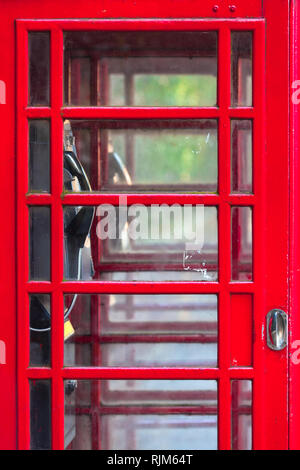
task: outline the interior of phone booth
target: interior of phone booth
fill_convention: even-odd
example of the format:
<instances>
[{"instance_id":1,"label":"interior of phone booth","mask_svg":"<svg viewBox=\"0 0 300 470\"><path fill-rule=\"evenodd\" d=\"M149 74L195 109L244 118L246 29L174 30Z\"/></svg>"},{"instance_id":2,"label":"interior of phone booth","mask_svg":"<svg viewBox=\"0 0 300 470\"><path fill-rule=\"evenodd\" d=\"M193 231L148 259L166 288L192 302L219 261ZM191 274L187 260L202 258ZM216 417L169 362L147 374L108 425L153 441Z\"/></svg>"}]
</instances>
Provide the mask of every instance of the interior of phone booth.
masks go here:
<instances>
[{"instance_id":1,"label":"interior of phone booth","mask_svg":"<svg viewBox=\"0 0 300 470\"><path fill-rule=\"evenodd\" d=\"M116 108L115 117L69 119L63 127L72 137L77 157L91 186L86 190L74 175L65 187L66 192L81 193L85 191L104 194L115 193L123 197L121 205L126 206L126 195L140 193L218 193L218 118L169 118L165 108L203 107L210 108L217 106L218 46L218 32L154 31L69 31L64 33L64 106L82 108L82 117L86 107ZM218 367L218 296L214 294L74 294L65 295L65 319L70 329L65 342L65 366L92 367ZM176 449L199 448L199 434L204 449L217 446L217 385L215 381L101 380L82 380L65 383L65 448L122 449L149 448ZM216 207L207 205L204 209L204 244L200 252L189 253L185 248L189 233L194 230L195 207L185 213L181 207L175 207L170 230L176 233L185 225L186 231L181 238L165 239L163 226L151 238L151 210L146 206L139 214L141 224L146 227L147 237L132 239L128 231L134 215L118 206L116 212L117 229L114 239L99 237L99 223L108 213L93 206L91 225L80 249L80 264L72 271L67 264L72 262L65 243L65 276L67 280L137 282L218 281L218 212ZM244 119L232 121L232 193L252 193L252 121ZM245 281L252 280L251 210L237 206L232 213L232 229L237 235L232 245L232 275L234 280ZM246 32L232 44L232 100L250 107L252 81L251 34ZM232 426L236 430L236 448L247 447L251 439L251 381L233 381L233 403ZM46 332L32 332L31 364L50 364L50 329ZM147 119L147 113L139 111L146 107L164 108L157 119ZM36 406L42 400L49 400L49 392L37 390ZM50 436L39 435L33 447L41 448ZM155 226L161 225L166 213L162 207ZM136 108L136 117L125 115L128 108ZM67 234L67 221L69 208L65 208L65 230ZM243 426L250 430L246 433L239 431Z\"/></svg>"}]
</instances>

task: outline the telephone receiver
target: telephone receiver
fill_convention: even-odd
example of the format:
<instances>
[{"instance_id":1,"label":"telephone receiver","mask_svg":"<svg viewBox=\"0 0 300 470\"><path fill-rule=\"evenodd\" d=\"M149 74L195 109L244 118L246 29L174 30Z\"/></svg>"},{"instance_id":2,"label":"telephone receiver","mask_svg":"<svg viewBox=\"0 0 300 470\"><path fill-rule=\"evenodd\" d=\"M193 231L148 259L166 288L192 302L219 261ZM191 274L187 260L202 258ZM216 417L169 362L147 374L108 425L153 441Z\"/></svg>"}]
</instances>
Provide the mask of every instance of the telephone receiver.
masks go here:
<instances>
[{"instance_id":1,"label":"telephone receiver","mask_svg":"<svg viewBox=\"0 0 300 470\"><path fill-rule=\"evenodd\" d=\"M73 207L75 206L66 206L64 213L64 238L65 248L64 253L65 277L68 279L82 280L82 252L84 249L84 257L89 259L90 267L90 275L93 276L93 268L91 250L90 245L85 247L86 240L88 239L95 212L94 208L89 206ZM66 191L91 191L90 183L82 165L78 159L72 129L69 121L65 121L64 126L64 187ZM46 296L37 294L31 296L30 315L30 332L39 334L51 331L51 320L50 307L45 300ZM41 253L40 260L45 260L43 242L43 235L42 231L38 231L35 235L34 243L36 248ZM65 310L64 316L65 322L72 311L76 301L77 295L74 295L72 302Z\"/></svg>"},{"instance_id":2,"label":"telephone receiver","mask_svg":"<svg viewBox=\"0 0 300 470\"><path fill-rule=\"evenodd\" d=\"M90 236L90 231L95 213L94 207L88 206L65 206L64 213L64 278L72 280L79 280L93 278L94 272L90 242L86 243ZM92 191L91 185L84 169L77 156L75 141L70 121L66 120L64 124L64 189L68 192L75 192ZM51 331L50 303L45 294L31 295L30 316L30 328L33 341L41 342L45 341L43 334ZM109 183L119 182L130 186L132 182L126 167L111 145L108 152L109 162ZM43 272L49 272L46 259L50 260L50 255L45 257L45 250L50 249L44 245L43 222L34 235L33 243L39 259L45 263L39 267L40 278L44 279ZM66 322L75 304L77 297L75 293L69 306L65 308L64 318Z\"/></svg>"}]
</instances>

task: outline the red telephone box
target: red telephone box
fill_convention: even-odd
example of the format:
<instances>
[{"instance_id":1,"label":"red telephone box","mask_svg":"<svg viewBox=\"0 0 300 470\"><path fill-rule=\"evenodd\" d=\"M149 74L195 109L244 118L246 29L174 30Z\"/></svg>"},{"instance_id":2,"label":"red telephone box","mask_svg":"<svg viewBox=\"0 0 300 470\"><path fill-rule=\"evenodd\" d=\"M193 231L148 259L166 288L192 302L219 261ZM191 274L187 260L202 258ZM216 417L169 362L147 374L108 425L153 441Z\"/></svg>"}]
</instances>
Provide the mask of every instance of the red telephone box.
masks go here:
<instances>
[{"instance_id":1,"label":"red telephone box","mask_svg":"<svg viewBox=\"0 0 300 470\"><path fill-rule=\"evenodd\" d=\"M208 1L142 0L38 2L1 2L1 21L0 116L2 128L1 195L5 223L0 236L2 249L0 313L0 447L4 449L106 449L110 450L175 449L300 449L298 349L300 344L299 301L299 215L298 80L299 1L295 0Z\"/></svg>"}]
</instances>

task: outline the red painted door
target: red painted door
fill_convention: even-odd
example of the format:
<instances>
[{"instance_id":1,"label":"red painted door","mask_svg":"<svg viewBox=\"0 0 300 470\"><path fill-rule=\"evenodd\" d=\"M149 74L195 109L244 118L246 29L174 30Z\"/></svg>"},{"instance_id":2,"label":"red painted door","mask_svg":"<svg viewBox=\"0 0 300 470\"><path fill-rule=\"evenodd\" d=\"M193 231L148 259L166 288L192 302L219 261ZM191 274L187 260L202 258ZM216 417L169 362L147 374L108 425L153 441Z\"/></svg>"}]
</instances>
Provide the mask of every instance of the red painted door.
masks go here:
<instances>
[{"instance_id":1,"label":"red painted door","mask_svg":"<svg viewBox=\"0 0 300 470\"><path fill-rule=\"evenodd\" d=\"M18 349L17 372L18 401L17 444L19 448L90 449L282 449L288 448L287 348L272 350L266 342L271 326L266 324L267 313L273 309L288 310L288 2L280 2L280 15L270 0L217 6L204 2L196 8L188 1L185 8L140 1L108 5L95 20L87 20L86 2L73 1L74 13L56 11L53 1L46 13L33 10L31 2L6 15L16 23L17 249ZM96 16L95 2L88 3L92 19Z\"/></svg>"}]
</instances>

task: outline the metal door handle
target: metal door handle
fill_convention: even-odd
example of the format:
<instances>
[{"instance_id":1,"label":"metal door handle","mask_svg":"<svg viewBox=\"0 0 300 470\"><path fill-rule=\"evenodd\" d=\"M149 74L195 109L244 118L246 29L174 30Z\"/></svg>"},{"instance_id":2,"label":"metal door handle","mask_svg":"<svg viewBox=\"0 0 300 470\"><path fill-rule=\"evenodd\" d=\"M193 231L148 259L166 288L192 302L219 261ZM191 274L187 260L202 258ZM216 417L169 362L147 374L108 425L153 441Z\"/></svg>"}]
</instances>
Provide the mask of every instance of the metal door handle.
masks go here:
<instances>
[{"instance_id":1,"label":"metal door handle","mask_svg":"<svg viewBox=\"0 0 300 470\"><path fill-rule=\"evenodd\" d=\"M270 349L277 351L284 349L287 345L287 327L288 323L287 318L287 314L283 310L279 309L272 309L267 315L266 319L267 321L267 344Z\"/></svg>"}]
</instances>

